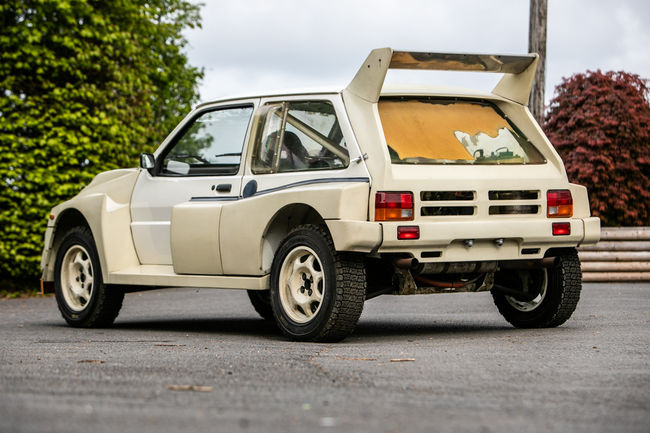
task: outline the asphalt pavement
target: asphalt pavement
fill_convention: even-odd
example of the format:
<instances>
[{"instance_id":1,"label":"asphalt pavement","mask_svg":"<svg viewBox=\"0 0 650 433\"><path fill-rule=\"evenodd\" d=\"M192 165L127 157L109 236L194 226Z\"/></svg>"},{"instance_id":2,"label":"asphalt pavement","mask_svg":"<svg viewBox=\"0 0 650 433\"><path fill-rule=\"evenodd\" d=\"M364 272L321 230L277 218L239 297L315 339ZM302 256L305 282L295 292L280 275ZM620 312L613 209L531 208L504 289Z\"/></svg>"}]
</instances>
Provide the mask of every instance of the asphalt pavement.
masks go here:
<instances>
[{"instance_id":1,"label":"asphalt pavement","mask_svg":"<svg viewBox=\"0 0 650 433\"><path fill-rule=\"evenodd\" d=\"M408 296L404 297L385 296L368 301L355 334L339 344L307 344L286 341L274 327L257 317L243 291L171 289L129 294L113 328L93 330L67 328L52 297L0 301L0 432L112 432L375 432L650 432L650 284L586 284L577 310L567 324L555 329L516 330L501 318L488 293Z\"/></svg>"}]
</instances>

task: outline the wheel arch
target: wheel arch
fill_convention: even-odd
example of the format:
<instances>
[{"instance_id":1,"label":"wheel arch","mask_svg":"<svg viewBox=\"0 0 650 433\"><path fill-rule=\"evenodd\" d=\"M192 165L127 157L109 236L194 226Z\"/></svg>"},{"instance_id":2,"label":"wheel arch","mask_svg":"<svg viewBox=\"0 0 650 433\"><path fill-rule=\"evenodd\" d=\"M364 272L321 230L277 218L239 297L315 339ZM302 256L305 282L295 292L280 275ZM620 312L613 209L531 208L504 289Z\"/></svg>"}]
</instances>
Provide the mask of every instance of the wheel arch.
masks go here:
<instances>
[{"instance_id":1,"label":"wheel arch","mask_svg":"<svg viewBox=\"0 0 650 433\"><path fill-rule=\"evenodd\" d=\"M262 270L266 273L270 272L271 266L276 252L282 242L286 237L295 227L306 224L322 225L329 234L325 220L316 209L309 205L304 203L293 203L280 208L270 220L266 228L262 237L261 253L262 263L261 262Z\"/></svg>"},{"instance_id":2,"label":"wheel arch","mask_svg":"<svg viewBox=\"0 0 650 433\"><path fill-rule=\"evenodd\" d=\"M54 269L55 262L58 250L67 232L74 227L87 227L93 234L93 238L96 238L87 219L80 210L74 207L70 207L65 209L58 214L55 221L55 225L51 227L52 232L51 237L51 244L47 253L46 264L43 277L44 281L53 281Z\"/></svg>"},{"instance_id":3,"label":"wheel arch","mask_svg":"<svg viewBox=\"0 0 650 433\"><path fill-rule=\"evenodd\" d=\"M53 236L52 253L55 256L65 234L71 229L75 227L88 227L92 233L93 232L93 239L96 235L92 230L88 221L81 211L75 208L67 208L58 216Z\"/></svg>"}]
</instances>

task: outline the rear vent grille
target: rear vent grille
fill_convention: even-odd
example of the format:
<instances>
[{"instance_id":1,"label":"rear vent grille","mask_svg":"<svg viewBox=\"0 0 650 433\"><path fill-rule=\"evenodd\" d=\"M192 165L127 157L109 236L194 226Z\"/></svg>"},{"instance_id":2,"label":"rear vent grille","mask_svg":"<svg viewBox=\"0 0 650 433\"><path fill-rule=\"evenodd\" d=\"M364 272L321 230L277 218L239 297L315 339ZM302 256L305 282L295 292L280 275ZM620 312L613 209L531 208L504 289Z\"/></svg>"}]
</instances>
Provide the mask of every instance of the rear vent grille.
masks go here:
<instances>
[{"instance_id":1,"label":"rear vent grille","mask_svg":"<svg viewBox=\"0 0 650 433\"><path fill-rule=\"evenodd\" d=\"M469 201L474 200L475 195L475 191L422 191L421 194L421 201Z\"/></svg>"},{"instance_id":2,"label":"rear vent grille","mask_svg":"<svg viewBox=\"0 0 650 433\"><path fill-rule=\"evenodd\" d=\"M521 250L521 254L524 255L531 255L538 254L540 253L540 249L538 248L525 248Z\"/></svg>"},{"instance_id":3,"label":"rear vent grille","mask_svg":"<svg viewBox=\"0 0 650 433\"><path fill-rule=\"evenodd\" d=\"M486 211L490 216L509 215L537 215L541 212L542 204L540 200L541 190L494 190L488 191L489 202L484 201L484 196L478 197L477 191L465 190L455 190L451 191L420 191L420 215L424 217L446 217L484 215Z\"/></svg>"},{"instance_id":4,"label":"rear vent grille","mask_svg":"<svg viewBox=\"0 0 650 433\"><path fill-rule=\"evenodd\" d=\"M489 191L489 200L534 200L539 198L539 191L533 190L506 190L502 191Z\"/></svg>"},{"instance_id":5,"label":"rear vent grille","mask_svg":"<svg viewBox=\"0 0 650 433\"><path fill-rule=\"evenodd\" d=\"M432 206L428 207L421 207L421 216L467 216L474 215L475 209L473 206Z\"/></svg>"},{"instance_id":6,"label":"rear vent grille","mask_svg":"<svg viewBox=\"0 0 650 433\"><path fill-rule=\"evenodd\" d=\"M506 215L529 214L535 214L539 213L540 206L536 205L514 205L510 206L489 206L489 215Z\"/></svg>"}]
</instances>

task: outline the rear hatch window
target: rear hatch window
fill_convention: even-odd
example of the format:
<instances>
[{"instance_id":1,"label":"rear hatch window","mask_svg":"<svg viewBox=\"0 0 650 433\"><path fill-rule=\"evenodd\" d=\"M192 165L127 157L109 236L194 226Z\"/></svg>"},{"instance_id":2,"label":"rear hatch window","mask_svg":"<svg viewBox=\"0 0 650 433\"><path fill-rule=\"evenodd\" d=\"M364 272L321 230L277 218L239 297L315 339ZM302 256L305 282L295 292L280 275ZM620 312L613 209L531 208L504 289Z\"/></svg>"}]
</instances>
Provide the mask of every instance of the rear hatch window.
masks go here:
<instances>
[{"instance_id":1,"label":"rear hatch window","mask_svg":"<svg viewBox=\"0 0 650 433\"><path fill-rule=\"evenodd\" d=\"M516 127L506 119L496 106L488 102L463 100L417 99L400 98L379 100L378 108L392 163L401 164L537 164L546 162L544 157Z\"/></svg>"}]
</instances>

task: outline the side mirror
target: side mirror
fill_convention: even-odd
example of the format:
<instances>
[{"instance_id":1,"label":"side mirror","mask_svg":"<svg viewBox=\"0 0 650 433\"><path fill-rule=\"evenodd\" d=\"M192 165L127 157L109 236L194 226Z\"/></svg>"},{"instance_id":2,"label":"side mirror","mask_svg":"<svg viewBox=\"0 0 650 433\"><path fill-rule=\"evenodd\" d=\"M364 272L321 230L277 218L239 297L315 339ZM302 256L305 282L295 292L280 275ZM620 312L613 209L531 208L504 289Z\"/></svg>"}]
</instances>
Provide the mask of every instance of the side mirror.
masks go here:
<instances>
[{"instance_id":1,"label":"side mirror","mask_svg":"<svg viewBox=\"0 0 650 433\"><path fill-rule=\"evenodd\" d=\"M140 156L140 167L144 169L150 170L154 168L155 164L155 159L152 153L142 153Z\"/></svg>"}]
</instances>

